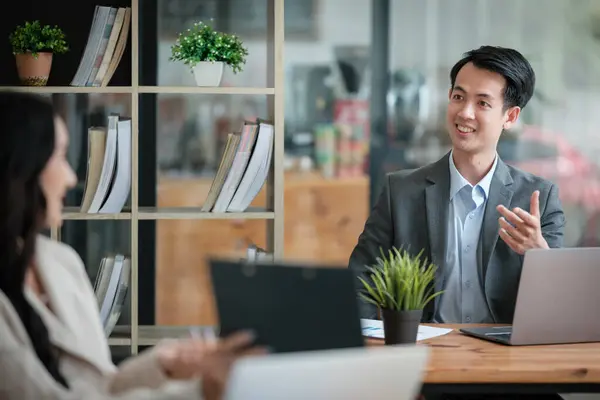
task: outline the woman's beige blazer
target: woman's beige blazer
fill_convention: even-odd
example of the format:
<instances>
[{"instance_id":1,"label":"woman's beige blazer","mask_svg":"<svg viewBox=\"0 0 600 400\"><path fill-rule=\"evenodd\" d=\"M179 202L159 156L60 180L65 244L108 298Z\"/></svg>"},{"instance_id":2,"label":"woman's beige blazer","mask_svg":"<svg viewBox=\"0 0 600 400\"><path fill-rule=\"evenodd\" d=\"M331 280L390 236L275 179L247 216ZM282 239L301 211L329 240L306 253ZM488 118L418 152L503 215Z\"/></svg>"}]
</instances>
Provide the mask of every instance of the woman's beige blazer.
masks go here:
<instances>
[{"instance_id":1,"label":"woman's beige blazer","mask_svg":"<svg viewBox=\"0 0 600 400\"><path fill-rule=\"evenodd\" d=\"M76 399L89 400L116 399L127 400L148 399L201 399L201 386L199 381L169 381L159 366L154 352L150 350L125 361L118 369L112 363L109 348L101 325L98 308L93 289L80 258L72 248L62 243L40 236L38 240L36 259L40 277L49 297L52 313L26 288L25 296L42 318L49 331L50 341L59 354L60 367L71 387L67 391L52 378L37 358L25 329L12 305L4 293L0 290L0 399L14 400Z\"/></svg>"}]
</instances>

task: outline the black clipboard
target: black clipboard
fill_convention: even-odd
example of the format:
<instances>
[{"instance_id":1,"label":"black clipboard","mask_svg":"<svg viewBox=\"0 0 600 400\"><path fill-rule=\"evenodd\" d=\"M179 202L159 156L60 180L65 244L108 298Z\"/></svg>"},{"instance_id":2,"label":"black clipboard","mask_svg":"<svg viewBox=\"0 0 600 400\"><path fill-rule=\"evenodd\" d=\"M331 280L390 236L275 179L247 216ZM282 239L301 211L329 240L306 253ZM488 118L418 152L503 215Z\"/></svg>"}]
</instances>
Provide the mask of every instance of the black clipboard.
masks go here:
<instances>
[{"instance_id":1,"label":"black clipboard","mask_svg":"<svg viewBox=\"0 0 600 400\"><path fill-rule=\"evenodd\" d=\"M354 272L346 268L324 267L277 263L255 263L212 259L210 263L210 272L219 320L219 336L223 337L240 330L252 330L256 335L256 344L268 346L271 352L278 353L358 347L364 346L358 308L357 281Z\"/></svg>"}]
</instances>

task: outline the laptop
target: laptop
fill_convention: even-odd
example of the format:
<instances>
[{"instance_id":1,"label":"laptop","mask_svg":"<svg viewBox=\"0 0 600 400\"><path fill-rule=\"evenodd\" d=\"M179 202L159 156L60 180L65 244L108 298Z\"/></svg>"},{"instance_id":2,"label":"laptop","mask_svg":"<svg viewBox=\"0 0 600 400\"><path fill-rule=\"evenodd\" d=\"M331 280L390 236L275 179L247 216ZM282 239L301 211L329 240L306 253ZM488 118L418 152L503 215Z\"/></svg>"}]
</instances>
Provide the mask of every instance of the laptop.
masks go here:
<instances>
[{"instance_id":1,"label":"laptop","mask_svg":"<svg viewBox=\"0 0 600 400\"><path fill-rule=\"evenodd\" d=\"M531 345L600 342L600 314L597 309L600 304L600 248L560 248L558 249L533 249L525 253L512 325L480 328L461 328L460 332L475 337L508 345Z\"/></svg>"},{"instance_id":2,"label":"laptop","mask_svg":"<svg viewBox=\"0 0 600 400\"><path fill-rule=\"evenodd\" d=\"M270 352L274 353L360 347L364 346L358 307L357 280L353 272L347 268L320 267L272 262L267 263L219 260L214 259L209 262L210 273L219 321L218 334L223 337L240 330L252 330L256 335L256 344L269 347Z\"/></svg>"},{"instance_id":3,"label":"laptop","mask_svg":"<svg viewBox=\"0 0 600 400\"><path fill-rule=\"evenodd\" d=\"M393 400L414 400L420 391L428 357L428 347L412 345L410 346L382 346L367 348L339 349L312 352L279 354L242 359L234 364L224 395L224 400L308 400L331 400L362 399Z\"/></svg>"}]
</instances>

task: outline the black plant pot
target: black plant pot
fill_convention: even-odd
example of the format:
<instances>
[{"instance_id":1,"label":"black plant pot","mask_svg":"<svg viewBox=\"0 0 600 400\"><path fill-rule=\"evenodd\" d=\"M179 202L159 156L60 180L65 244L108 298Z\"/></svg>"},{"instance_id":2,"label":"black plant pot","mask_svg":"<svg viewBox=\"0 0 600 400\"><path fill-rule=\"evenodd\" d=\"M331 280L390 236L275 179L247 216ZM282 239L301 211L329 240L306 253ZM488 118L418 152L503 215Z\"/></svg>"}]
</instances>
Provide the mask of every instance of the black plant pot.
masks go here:
<instances>
[{"instance_id":1,"label":"black plant pot","mask_svg":"<svg viewBox=\"0 0 600 400\"><path fill-rule=\"evenodd\" d=\"M383 322L385 338L385 344L388 345L415 343L417 338L418 328L422 317L423 311L421 310L409 310L403 311L384 309L381 312Z\"/></svg>"}]
</instances>

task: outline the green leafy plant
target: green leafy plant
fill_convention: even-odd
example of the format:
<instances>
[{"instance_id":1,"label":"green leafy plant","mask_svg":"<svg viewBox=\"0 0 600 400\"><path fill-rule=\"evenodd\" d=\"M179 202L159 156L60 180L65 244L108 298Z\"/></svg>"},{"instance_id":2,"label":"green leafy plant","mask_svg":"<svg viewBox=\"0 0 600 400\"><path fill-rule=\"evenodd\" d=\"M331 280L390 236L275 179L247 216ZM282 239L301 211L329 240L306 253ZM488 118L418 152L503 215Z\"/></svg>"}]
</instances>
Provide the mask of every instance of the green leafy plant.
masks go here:
<instances>
[{"instance_id":1,"label":"green leafy plant","mask_svg":"<svg viewBox=\"0 0 600 400\"><path fill-rule=\"evenodd\" d=\"M24 25L20 25L10 34L9 39L12 49L13 54L24 54L30 52L34 58L38 57L39 52L49 52L57 54L64 53L69 50L65 39L65 35L61 29L56 26L44 25L43 27L38 20L31 22L27 21Z\"/></svg>"},{"instance_id":2,"label":"green leafy plant","mask_svg":"<svg viewBox=\"0 0 600 400\"><path fill-rule=\"evenodd\" d=\"M203 61L218 62L223 62L231 67L234 73L241 71L243 66L246 62L247 50L238 36L216 31L210 26L201 22L197 22L189 29L179 34L175 44L171 46L171 54L170 61L180 61L192 68L198 63Z\"/></svg>"},{"instance_id":3,"label":"green leafy plant","mask_svg":"<svg viewBox=\"0 0 600 400\"><path fill-rule=\"evenodd\" d=\"M422 250L415 256L411 256L408 251L392 248L386 257L381 249L381 257L377 257L375 266L367 267L371 284L366 279L359 277L364 289L359 295L363 300L383 309L402 311L415 310L422 310L432 300L443 292L435 292L433 283L437 267L428 263L426 259L422 259Z\"/></svg>"}]
</instances>

